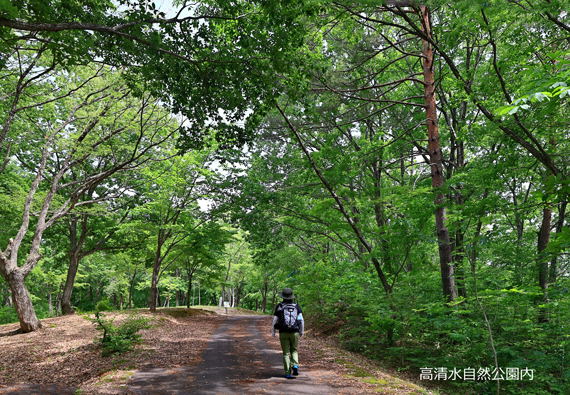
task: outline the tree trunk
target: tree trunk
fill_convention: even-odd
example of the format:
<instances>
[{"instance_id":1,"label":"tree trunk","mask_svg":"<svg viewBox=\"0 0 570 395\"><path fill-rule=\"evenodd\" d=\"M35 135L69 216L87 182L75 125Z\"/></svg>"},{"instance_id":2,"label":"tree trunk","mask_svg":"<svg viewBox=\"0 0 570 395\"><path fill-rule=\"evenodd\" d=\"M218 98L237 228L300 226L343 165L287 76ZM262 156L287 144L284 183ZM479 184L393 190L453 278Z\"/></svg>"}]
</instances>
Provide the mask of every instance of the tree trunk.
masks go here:
<instances>
[{"instance_id":1,"label":"tree trunk","mask_svg":"<svg viewBox=\"0 0 570 395\"><path fill-rule=\"evenodd\" d=\"M516 224L517 232L517 239L514 270L515 272L515 281L522 282L524 275L522 270L523 254L522 252L525 223L523 216L516 212L515 215Z\"/></svg>"},{"instance_id":2,"label":"tree trunk","mask_svg":"<svg viewBox=\"0 0 570 395\"><path fill-rule=\"evenodd\" d=\"M566 200L560 204L558 212L558 218L556 228L556 234L561 234L565 219L565 215L567 204ZM550 264L549 283L553 284L556 282L557 274L557 254L552 259Z\"/></svg>"},{"instance_id":3,"label":"tree trunk","mask_svg":"<svg viewBox=\"0 0 570 395\"><path fill-rule=\"evenodd\" d=\"M46 282L46 287L48 306L48 310L51 316L52 314L53 316L53 311L52 296L49 287L49 286Z\"/></svg>"},{"instance_id":4,"label":"tree trunk","mask_svg":"<svg viewBox=\"0 0 570 395\"><path fill-rule=\"evenodd\" d=\"M236 307L239 307L241 300L241 291L243 287L243 283L239 283L241 284L236 288ZM242 281L243 282L243 278Z\"/></svg>"},{"instance_id":5,"label":"tree trunk","mask_svg":"<svg viewBox=\"0 0 570 395\"><path fill-rule=\"evenodd\" d=\"M375 202L374 207L375 218L377 227L379 241L381 246L382 253L381 255L384 266L388 268L388 270L392 270L393 266L390 256L389 246L389 242L386 238L386 224L383 205ZM374 180L374 193L377 201L382 201L382 172L381 170L384 165L383 162L383 150L380 150L378 157L371 164L373 180ZM373 142L376 136L371 127L368 127L369 131L368 135L371 142ZM359 253L363 255L366 250L363 246L359 245L358 247ZM370 265L369 260L365 264L365 270L368 270Z\"/></svg>"},{"instance_id":6,"label":"tree trunk","mask_svg":"<svg viewBox=\"0 0 570 395\"><path fill-rule=\"evenodd\" d=\"M153 268L151 284L150 312L156 312L157 300L159 303L158 296L158 292L157 285L161 262L161 249L162 245L160 236L159 234L159 239L154 261Z\"/></svg>"},{"instance_id":7,"label":"tree trunk","mask_svg":"<svg viewBox=\"0 0 570 395\"><path fill-rule=\"evenodd\" d=\"M172 276L170 276L169 285L168 293L166 303L166 307L170 307L171 288L172 282Z\"/></svg>"},{"instance_id":8,"label":"tree trunk","mask_svg":"<svg viewBox=\"0 0 570 395\"><path fill-rule=\"evenodd\" d=\"M463 265L465 255L464 240L464 235L462 231L458 229L455 235L455 243L453 260L454 264L454 273L456 274L457 286L457 292L460 297L466 298L467 296L465 281L465 271Z\"/></svg>"},{"instance_id":9,"label":"tree trunk","mask_svg":"<svg viewBox=\"0 0 570 395\"><path fill-rule=\"evenodd\" d=\"M132 277L130 286L129 291L129 298L128 302L129 306L129 309L132 309L132 296L137 270L135 266L134 272Z\"/></svg>"},{"instance_id":10,"label":"tree trunk","mask_svg":"<svg viewBox=\"0 0 570 395\"><path fill-rule=\"evenodd\" d=\"M11 291L8 288L8 291L5 304L8 307L13 307L13 300Z\"/></svg>"},{"instance_id":11,"label":"tree trunk","mask_svg":"<svg viewBox=\"0 0 570 395\"><path fill-rule=\"evenodd\" d=\"M268 286L267 282L265 282L262 295L262 301L261 310L264 314L266 310Z\"/></svg>"},{"instance_id":12,"label":"tree trunk","mask_svg":"<svg viewBox=\"0 0 570 395\"><path fill-rule=\"evenodd\" d=\"M88 215L83 215L81 221L81 232L79 238L77 232L77 227L79 219L76 214L71 215L68 223L70 247L68 254L70 263L67 274L66 282L64 288L61 302L62 310L62 316L76 313L71 304L71 298L74 284L80 260L94 251L92 251L86 254L82 254L82 250L88 233L87 224Z\"/></svg>"},{"instance_id":13,"label":"tree trunk","mask_svg":"<svg viewBox=\"0 0 570 395\"><path fill-rule=\"evenodd\" d=\"M180 302L179 291L177 288L175 291L176 305L176 307L179 307ZM178 280L179 275L179 271L180 270L176 269L175 274L175 278L177 278Z\"/></svg>"},{"instance_id":14,"label":"tree trunk","mask_svg":"<svg viewBox=\"0 0 570 395\"><path fill-rule=\"evenodd\" d=\"M15 270L11 273L10 273L7 279L11 290L14 307L18 315L21 330L25 333L35 331L42 327L42 326L35 313L29 293L25 285L25 277L19 270Z\"/></svg>"},{"instance_id":15,"label":"tree trunk","mask_svg":"<svg viewBox=\"0 0 570 395\"><path fill-rule=\"evenodd\" d=\"M70 263L69 268L67 274L66 282L64 286L62 299L61 302L62 311L62 315L66 315L75 313L75 311L71 305L71 299L74 283L78 269L78 265L80 259L77 251L73 251L75 252L70 253Z\"/></svg>"},{"instance_id":16,"label":"tree trunk","mask_svg":"<svg viewBox=\"0 0 570 395\"><path fill-rule=\"evenodd\" d=\"M226 296L226 289L225 284L229 283L230 279L230 272L232 260L231 256L228 262L228 265L225 278L225 282L222 286L222 296L224 301L226 301L230 302L231 294L231 287L228 287L227 294Z\"/></svg>"},{"instance_id":17,"label":"tree trunk","mask_svg":"<svg viewBox=\"0 0 570 395\"><path fill-rule=\"evenodd\" d=\"M192 279L193 277L193 271L188 270L187 272L188 278L188 287L187 292L189 296L193 287ZM186 306L187 306L188 309L190 306L190 297L188 297ZM192 306L194 306L194 296L192 299Z\"/></svg>"},{"instance_id":18,"label":"tree trunk","mask_svg":"<svg viewBox=\"0 0 570 395\"><path fill-rule=\"evenodd\" d=\"M541 227L538 236L538 270L539 274L538 283L543 292L543 301L547 300L548 282L548 261L544 255L543 251L545 250L549 243L552 211L552 207L548 205L543 208L543 217ZM539 322L548 322L548 319L543 309L541 309L538 318Z\"/></svg>"},{"instance_id":19,"label":"tree trunk","mask_svg":"<svg viewBox=\"0 0 570 395\"><path fill-rule=\"evenodd\" d=\"M473 239L474 241L471 247L471 253L466 254L470 262L471 273L475 273L476 271L477 252L478 246L478 240L481 233L482 226L482 222L481 218L484 217L482 211L479 215L479 220L476 227L475 233ZM481 200L485 200L487 198L489 190L487 187L484 192L483 196Z\"/></svg>"},{"instance_id":20,"label":"tree trunk","mask_svg":"<svg viewBox=\"0 0 570 395\"><path fill-rule=\"evenodd\" d=\"M58 316L61 310L62 291L63 287L63 283L60 283L57 296L56 298L55 313L56 317Z\"/></svg>"},{"instance_id":21,"label":"tree trunk","mask_svg":"<svg viewBox=\"0 0 570 395\"><path fill-rule=\"evenodd\" d=\"M276 303L277 294L278 294L277 292L273 292L272 305L272 310L270 311L274 312L275 311Z\"/></svg>"},{"instance_id":22,"label":"tree trunk","mask_svg":"<svg viewBox=\"0 0 570 395\"><path fill-rule=\"evenodd\" d=\"M433 64L433 52L431 46L428 41L422 40L423 69L424 81L426 112L428 132L429 149L432 184L435 189L441 189L444 185L444 179L442 158L442 154L439 143L439 136L436 105L435 94L435 84ZM438 243L443 293L448 301L453 301L456 297L456 292L454 274L452 263L451 249L449 231L446 226L446 210L444 206L445 200L445 196L443 192L438 192L434 200L436 208L435 212ZM422 30L426 36L431 37L431 28L428 8L425 6L420 6L422 21Z\"/></svg>"}]
</instances>

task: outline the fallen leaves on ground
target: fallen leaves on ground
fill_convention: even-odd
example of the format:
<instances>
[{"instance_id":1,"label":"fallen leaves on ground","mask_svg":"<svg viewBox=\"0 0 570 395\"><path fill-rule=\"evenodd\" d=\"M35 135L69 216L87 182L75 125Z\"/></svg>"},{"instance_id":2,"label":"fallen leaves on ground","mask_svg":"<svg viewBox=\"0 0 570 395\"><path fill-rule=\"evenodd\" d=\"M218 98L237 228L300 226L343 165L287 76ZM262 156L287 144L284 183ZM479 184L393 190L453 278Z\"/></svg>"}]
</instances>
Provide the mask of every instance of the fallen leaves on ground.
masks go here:
<instances>
[{"instance_id":1,"label":"fallen leaves on ground","mask_svg":"<svg viewBox=\"0 0 570 395\"><path fill-rule=\"evenodd\" d=\"M82 394L118 394L126 387L126 383L136 370L149 367L172 367L199 364L210 335L226 317L212 314L226 312L211 308L207 311L194 309L159 309L156 315L141 309L138 314L152 318L152 328L141 331L144 340L132 351L102 358L100 346L93 340L101 336L91 322L77 315L42 320L43 328L38 331L26 334L2 336L18 328L17 324L0 326L0 386L9 386L23 383L54 384L81 388ZM327 384L340 389L350 388L349 394L429 394L429 391L411 382L387 373L374 362L358 354L342 350L334 337L313 337L311 331L307 331L307 335L301 339L299 349L301 371L317 375L326 373ZM258 327L274 352L281 352L278 338L271 337L272 316L258 320ZM239 353L245 365L255 363L256 359L244 349ZM117 325L129 315L117 313L108 313L108 317L114 317ZM238 325L234 328L237 333L246 329ZM240 314L234 310L229 315Z\"/></svg>"},{"instance_id":2,"label":"fallen leaves on ground","mask_svg":"<svg viewBox=\"0 0 570 395\"><path fill-rule=\"evenodd\" d=\"M187 309L162 309L155 314L142 310L137 313L152 318L152 328L141 331L143 342L135 347L133 351L102 357L100 348L94 339L100 337L100 333L94 329L94 325L83 317L75 315L42 320L43 328L35 332L0 337L0 387L22 383L55 384L67 386L80 386L83 393L109 394L117 393L117 387L123 385L135 370L145 367L157 367L198 364L201 360L201 355L211 334L225 318L208 312L197 312L181 313ZM4 334L18 329L19 324L1 325L0 333ZM115 324L119 323L129 315L114 313L104 313L109 317L115 317ZM168 313L173 310L175 317Z\"/></svg>"}]
</instances>

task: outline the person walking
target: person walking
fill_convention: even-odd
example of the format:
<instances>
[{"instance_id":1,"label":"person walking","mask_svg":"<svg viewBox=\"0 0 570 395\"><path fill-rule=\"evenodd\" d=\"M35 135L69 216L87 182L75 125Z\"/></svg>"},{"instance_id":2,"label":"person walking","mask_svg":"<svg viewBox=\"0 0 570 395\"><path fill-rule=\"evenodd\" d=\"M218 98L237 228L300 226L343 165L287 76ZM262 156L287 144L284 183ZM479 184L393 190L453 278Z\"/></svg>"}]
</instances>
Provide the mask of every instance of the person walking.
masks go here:
<instances>
[{"instance_id":1,"label":"person walking","mask_svg":"<svg viewBox=\"0 0 570 395\"><path fill-rule=\"evenodd\" d=\"M304 333L304 321L301 308L298 304L293 302L294 297L292 288L285 288L277 295L284 300L277 305L274 314L272 335L275 336L275 330L279 329L279 337L283 354L283 360L286 378L291 378L291 374L298 375L299 373L298 351L297 351L299 339Z\"/></svg>"}]
</instances>

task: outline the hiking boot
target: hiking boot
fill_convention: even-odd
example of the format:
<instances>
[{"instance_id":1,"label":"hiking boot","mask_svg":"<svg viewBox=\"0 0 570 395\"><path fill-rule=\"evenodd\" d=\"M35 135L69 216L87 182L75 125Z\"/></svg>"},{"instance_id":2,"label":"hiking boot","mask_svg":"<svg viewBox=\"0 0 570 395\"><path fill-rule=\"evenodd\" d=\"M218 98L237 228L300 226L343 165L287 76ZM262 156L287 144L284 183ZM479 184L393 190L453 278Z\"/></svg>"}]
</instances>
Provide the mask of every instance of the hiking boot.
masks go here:
<instances>
[{"instance_id":1,"label":"hiking boot","mask_svg":"<svg viewBox=\"0 0 570 395\"><path fill-rule=\"evenodd\" d=\"M299 374L298 371L298 367L299 366L295 365L292 367L293 375L297 376Z\"/></svg>"}]
</instances>

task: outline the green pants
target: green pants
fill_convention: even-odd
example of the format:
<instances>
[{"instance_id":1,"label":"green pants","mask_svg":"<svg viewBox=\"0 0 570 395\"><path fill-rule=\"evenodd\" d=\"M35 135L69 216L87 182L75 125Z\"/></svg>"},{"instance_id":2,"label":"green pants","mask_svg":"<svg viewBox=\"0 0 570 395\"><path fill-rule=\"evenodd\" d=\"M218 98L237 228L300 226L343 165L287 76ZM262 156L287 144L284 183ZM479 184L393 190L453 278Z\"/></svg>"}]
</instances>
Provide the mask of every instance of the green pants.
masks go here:
<instances>
[{"instance_id":1,"label":"green pants","mask_svg":"<svg viewBox=\"0 0 570 395\"><path fill-rule=\"evenodd\" d=\"M297 350L299 338L299 332L290 333L280 332L279 335L281 345L283 353L283 358L284 368L287 376L291 374L291 369L292 365L298 365L298 354Z\"/></svg>"}]
</instances>

